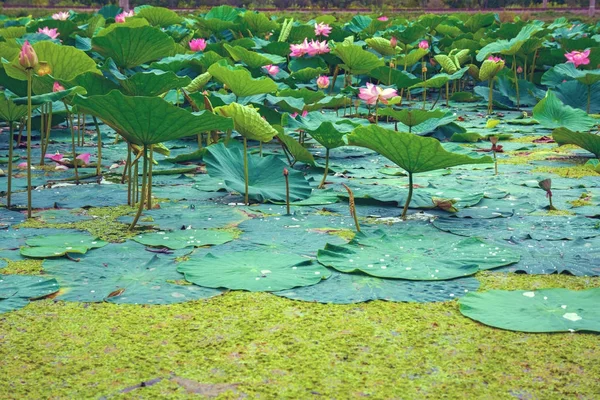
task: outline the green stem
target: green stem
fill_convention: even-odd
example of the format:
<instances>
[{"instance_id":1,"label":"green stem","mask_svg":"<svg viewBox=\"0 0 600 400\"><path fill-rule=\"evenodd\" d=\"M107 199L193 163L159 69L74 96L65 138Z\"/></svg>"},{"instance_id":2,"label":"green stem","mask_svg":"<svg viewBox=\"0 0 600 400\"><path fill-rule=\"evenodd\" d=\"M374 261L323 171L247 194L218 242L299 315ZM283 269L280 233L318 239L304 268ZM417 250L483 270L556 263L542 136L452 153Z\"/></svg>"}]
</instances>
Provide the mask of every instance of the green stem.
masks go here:
<instances>
[{"instance_id":1,"label":"green stem","mask_svg":"<svg viewBox=\"0 0 600 400\"><path fill-rule=\"evenodd\" d=\"M13 160L13 142L14 128L13 121L9 121L9 153L8 170L7 172L8 176L7 183L7 208L11 208L11 192L12 182Z\"/></svg>"},{"instance_id":2,"label":"green stem","mask_svg":"<svg viewBox=\"0 0 600 400\"><path fill-rule=\"evenodd\" d=\"M32 217L32 200L31 183L32 179L31 168L31 131L32 109L32 103L31 99L32 95L32 69L28 68L27 71L27 98L28 96L27 105L28 109L27 128L27 217L30 218Z\"/></svg>"},{"instance_id":3,"label":"green stem","mask_svg":"<svg viewBox=\"0 0 600 400\"><path fill-rule=\"evenodd\" d=\"M449 82L446 82L446 105L448 108L449 104Z\"/></svg>"},{"instance_id":4,"label":"green stem","mask_svg":"<svg viewBox=\"0 0 600 400\"><path fill-rule=\"evenodd\" d=\"M95 116L92 117L94 122L97 135L97 174L99 178L101 176L102 148L102 139L99 125L97 120Z\"/></svg>"},{"instance_id":5,"label":"green stem","mask_svg":"<svg viewBox=\"0 0 600 400\"><path fill-rule=\"evenodd\" d=\"M132 193L131 164L131 146L132 145L128 144L128 151L126 163L123 171L123 175L121 181L122 185L123 184L125 180L125 176L127 175L128 188L128 196L127 203L129 206L133 206L135 204L132 200Z\"/></svg>"},{"instance_id":6,"label":"green stem","mask_svg":"<svg viewBox=\"0 0 600 400\"><path fill-rule=\"evenodd\" d=\"M286 190L286 207L287 215L289 215L291 214L290 207L290 196L289 183L289 179L288 174L285 174Z\"/></svg>"},{"instance_id":7,"label":"green stem","mask_svg":"<svg viewBox=\"0 0 600 400\"><path fill-rule=\"evenodd\" d=\"M413 176L411 172L408 172L409 183L407 200L406 200L401 217L404 220L406 220L406 216L408 208L412 198L413 190Z\"/></svg>"},{"instance_id":8,"label":"green stem","mask_svg":"<svg viewBox=\"0 0 600 400\"><path fill-rule=\"evenodd\" d=\"M153 145L149 145L149 157L148 178L148 185L147 192L148 190L147 199L147 209L150 210L152 209L152 180L153 158Z\"/></svg>"},{"instance_id":9,"label":"green stem","mask_svg":"<svg viewBox=\"0 0 600 400\"><path fill-rule=\"evenodd\" d=\"M329 153L330 151L328 147L326 150L326 161L324 173L322 180L319 186L318 185L318 189L324 189L325 183L328 175L329 155Z\"/></svg>"},{"instance_id":10,"label":"green stem","mask_svg":"<svg viewBox=\"0 0 600 400\"><path fill-rule=\"evenodd\" d=\"M378 100L376 100L375 107L375 123L377 126L378 122Z\"/></svg>"},{"instance_id":11,"label":"green stem","mask_svg":"<svg viewBox=\"0 0 600 400\"><path fill-rule=\"evenodd\" d=\"M498 175L498 167L496 151L494 149L493 154L494 164L495 174L496 175Z\"/></svg>"},{"instance_id":12,"label":"green stem","mask_svg":"<svg viewBox=\"0 0 600 400\"><path fill-rule=\"evenodd\" d=\"M591 108L591 85L587 85L587 112L589 115Z\"/></svg>"},{"instance_id":13,"label":"green stem","mask_svg":"<svg viewBox=\"0 0 600 400\"><path fill-rule=\"evenodd\" d=\"M513 55L513 61L514 73L515 81L516 95L517 105L517 109L520 109L520 98L519 87L517 70L516 59L516 55Z\"/></svg>"},{"instance_id":14,"label":"green stem","mask_svg":"<svg viewBox=\"0 0 600 400\"><path fill-rule=\"evenodd\" d=\"M488 105L488 115L491 115L493 112L493 76L489 81L489 86Z\"/></svg>"},{"instance_id":15,"label":"green stem","mask_svg":"<svg viewBox=\"0 0 600 400\"><path fill-rule=\"evenodd\" d=\"M247 140L245 136L243 139L244 154L243 155L244 171L245 187L244 200L246 205L249 205L248 184L249 185L248 159L247 154L248 149L247 146Z\"/></svg>"},{"instance_id":16,"label":"green stem","mask_svg":"<svg viewBox=\"0 0 600 400\"><path fill-rule=\"evenodd\" d=\"M144 144L143 153L143 165L142 172L143 176L142 179L142 183L141 198L140 198L138 210L134 219L132 223L129 228L130 231L134 229L142 213L145 201L144 197L146 192L147 178L147 163L148 165L147 148Z\"/></svg>"},{"instance_id":17,"label":"green stem","mask_svg":"<svg viewBox=\"0 0 600 400\"><path fill-rule=\"evenodd\" d=\"M44 157L45 155L43 150L44 148L44 131L45 133L44 125L45 127L44 121L46 114L45 110L46 108L46 104L42 104L40 107L40 148L41 152L40 159L40 166L44 165Z\"/></svg>"}]
</instances>

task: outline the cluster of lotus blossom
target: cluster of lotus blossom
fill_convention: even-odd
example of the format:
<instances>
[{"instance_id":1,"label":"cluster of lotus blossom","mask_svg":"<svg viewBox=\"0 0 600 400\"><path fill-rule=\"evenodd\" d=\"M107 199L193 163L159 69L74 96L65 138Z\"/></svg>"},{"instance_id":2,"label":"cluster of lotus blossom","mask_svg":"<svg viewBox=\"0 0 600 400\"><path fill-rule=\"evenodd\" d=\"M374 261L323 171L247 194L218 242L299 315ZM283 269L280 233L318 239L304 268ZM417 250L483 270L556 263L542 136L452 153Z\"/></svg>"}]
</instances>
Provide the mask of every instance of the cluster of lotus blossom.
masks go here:
<instances>
[{"instance_id":1,"label":"cluster of lotus blossom","mask_svg":"<svg viewBox=\"0 0 600 400\"><path fill-rule=\"evenodd\" d=\"M358 97L367 103L365 104L374 105L380 102L384 104L388 104L389 99L398 96L396 89L388 88L384 89L381 87L370 83L366 83L366 88L360 88Z\"/></svg>"},{"instance_id":2,"label":"cluster of lotus blossom","mask_svg":"<svg viewBox=\"0 0 600 400\"><path fill-rule=\"evenodd\" d=\"M70 159L66 158L64 155L57 152L54 154L45 154L44 158L49 159L55 162L56 166L55 167L56 170L67 170L70 168L64 164L70 163ZM90 163L91 153L84 153L77 156L76 159L81 161L84 165ZM18 165L19 168L26 168L28 164L23 163Z\"/></svg>"},{"instance_id":3,"label":"cluster of lotus blossom","mask_svg":"<svg viewBox=\"0 0 600 400\"><path fill-rule=\"evenodd\" d=\"M305 55L313 56L328 53L331 51L326 40L322 41L312 40L309 43L306 37L302 44L291 44L290 47L291 52L289 57L301 57Z\"/></svg>"},{"instance_id":4,"label":"cluster of lotus blossom","mask_svg":"<svg viewBox=\"0 0 600 400\"><path fill-rule=\"evenodd\" d=\"M318 35L328 37L332 30L332 29L329 24L321 23L315 23L314 28L315 26L315 35Z\"/></svg>"},{"instance_id":5,"label":"cluster of lotus blossom","mask_svg":"<svg viewBox=\"0 0 600 400\"><path fill-rule=\"evenodd\" d=\"M206 48L207 44L206 40L201 38L196 38L198 39L194 39L190 40L189 45L190 49L195 52L202 51Z\"/></svg>"},{"instance_id":6,"label":"cluster of lotus blossom","mask_svg":"<svg viewBox=\"0 0 600 400\"><path fill-rule=\"evenodd\" d=\"M38 28L38 33L44 34L53 39L57 39L59 35L57 28L53 28L51 29L47 27L43 27L45 28Z\"/></svg>"},{"instance_id":7,"label":"cluster of lotus blossom","mask_svg":"<svg viewBox=\"0 0 600 400\"><path fill-rule=\"evenodd\" d=\"M128 18L134 16L134 12L135 11L131 10L128 12L123 12L115 16L115 22L118 23L124 23L127 17Z\"/></svg>"}]
</instances>

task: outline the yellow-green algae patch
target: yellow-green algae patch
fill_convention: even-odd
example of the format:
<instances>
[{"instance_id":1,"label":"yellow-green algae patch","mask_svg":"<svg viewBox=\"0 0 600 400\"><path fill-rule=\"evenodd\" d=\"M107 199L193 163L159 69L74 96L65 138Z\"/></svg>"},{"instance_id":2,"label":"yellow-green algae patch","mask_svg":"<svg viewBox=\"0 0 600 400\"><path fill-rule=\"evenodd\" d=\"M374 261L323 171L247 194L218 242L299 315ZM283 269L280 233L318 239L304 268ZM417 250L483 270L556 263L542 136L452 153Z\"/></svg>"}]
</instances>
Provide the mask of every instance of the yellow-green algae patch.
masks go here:
<instances>
[{"instance_id":1,"label":"yellow-green algae patch","mask_svg":"<svg viewBox=\"0 0 600 400\"><path fill-rule=\"evenodd\" d=\"M564 178L580 178L590 176L600 177L600 173L595 171L594 167L587 165L573 165L575 166L561 167L554 167L548 166L538 167L532 170L532 173L552 173Z\"/></svg>"},{"instance_id":2,"label":"yellow-green algae patch","mask_svg":"<svg viewBox=\"0 0 600 400\"><path fill-rule=\"evenodd\" d=\"M8 260L8 265L0 270L0 274L14 274L37 275L42 274L43 270L42 266L43 260L35 259L27 259L23 260L17 260L19 261Z\"/></svg>"},{"instance_id":3,"label":"yellow-green algae patch","mask_svg":"<svg viewBox=\"0 0 600 400\"><path fill-rule=\"evenodd\" d=\"M35 302L23 309L0 316L0 368L3 372L0 390L8 398L98 398L104 396L130 398L185 398L195 390L213 394L215 398L378 398L463 398L467 392L471 398L595 398L600 387L597 377L600 373L597 351L598 334L532 334L511 332L487 327L461 316L456 302L422 304L375 302L352 305L326 305L293 301L264 293L231 292L209 300L164 306L65 303L46 300ZM599 278L482 273L481 277L484 288L531 289L545 287L569 287L575 289L600 286ZM134 389L125 394L119 391L162 377L158 384Z\"/></svg>"}]
</instances>

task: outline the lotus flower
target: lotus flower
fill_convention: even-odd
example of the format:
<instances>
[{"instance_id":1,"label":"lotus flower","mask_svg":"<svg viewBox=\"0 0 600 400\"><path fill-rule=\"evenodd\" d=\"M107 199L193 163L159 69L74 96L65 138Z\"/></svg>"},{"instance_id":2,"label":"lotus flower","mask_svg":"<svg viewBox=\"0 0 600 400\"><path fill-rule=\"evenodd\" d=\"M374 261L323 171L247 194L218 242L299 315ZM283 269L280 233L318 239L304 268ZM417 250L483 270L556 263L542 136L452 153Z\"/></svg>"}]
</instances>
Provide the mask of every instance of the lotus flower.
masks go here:
<instances>
[{"instance_id":1,"label":"lotus flower","mask_svg":"<svg viewBox=\"0 0 600 400\"><path fill-rule=\"evenodd\" d=\"M91 155L90 153L84 153L77 156L76 159L80 160L85 164L89 164L90 159Z\"/></svg>"},{"instance_id":2,"label":"lotus flower","mask_svg":"<svg viewBox=\"0 0 600 400\"><path fill-rule=\"evenodd\" d=\"M123 12L115 16L115 22L118 23L124 23L126 19L126 18L134 16L134 11L132 10L128 12Z\"/></svg>"},{"instance_id":3,"label":"lotus flower","mask_svg":"<svg viewBox=\"0 0 600 400\"><path fill-rule=\"evenodd\" d=\"M37 55L35 51L26 39L23 45L21 50L19 54L19 62L22 67L28 69L35 68L38 64L38 59Z\"/></svg>"},{"instance_id":4,"label":"lotus flower","mask_svg":"<svg viewBox=\"0 0 600 400\"><path fill-rule=\"evenodd\" d=\"M430 49L429 48L429 44L427 40L421 40L419 43L419 48L426 50Z\"/></svg>"},{"instance_id":5,"label":"lotus flower","mask_svg":"<svg viewBox=\"0 0 600 400\"><path fill-rule=\"evenodd\" d=\"M576 68L580 65L588 65L590 62L589 57L591 50L587 49L582 52L578 51L574 51L564 54L568 61L568 63L573 63Z\"/></svg>"},{"instance_id":6,"label":"lotus flower","mask_svg":"<svg viewBox=\"0 0 600 400\"><path fill-rule=\"evenodd\" d=\"M502 58L493 56L490 56L489 55L488 60L492 61L496 63L504 62L504 60Z\"/></svg>"},{"instance_id":7,"label":"lotus flower","mask_svg":"<svg viewBox=\"0 0 600 400\"><path fill-rule=\"evenodd\" d=\"M196 52L205 50L207 43L205 39L194 39L189 42L189 46L192 51Z\"/></svg>"},{"instance_id":8,"label":"lotus flower","mask_svg":"<svg viewBox=\"0 0 600 400\"><path fill-rule=\"evenodd\" d=\"M377 20L382 21L384 22L389 20L390 19L386 16L381 16L377 18Z\"/></svg>"},{"instance_id":9,"label":"lotus flower","mask_svg":"<svg viewBox=\"0 0 600 400\"><path fill-rule=\"evenodd\" d=\"M70 13L68 12L59 12L52 15L52 17L53 20L59 20L63 21L68 19L70 17Z\"/></svg>"},{"instance_id":10,"label":"lotus flower","mask_svg":"<svg viewBox=\"0 0 600 400\"><path fill-rule=\"evenodd\" d=\"M65 89L60 83L55 81L53 85L53 92L55 92L64 91Z\"/></svg>"},{"instance_id":11,"label":"lotus flower","mask_svg":"<svg viewBox=\"0 0 600 400\"><path fill-rule=\"evenodd\" d=\"M320 24L315 23L315 35L321 35L327 37L328 37L332 30L332 29L329 24L322 23L318 23Z\"/></svg>"},{"instance_id":12,"label":"lotus flower","mask_svg":"<svg viewBox=\"0 0 600 400\"><path fill-rule=\"evenodd\" d=\"M269 65L264 66L264 67L268 74L274 76L278 74L280 70L280 69L278 66L269 64Z\"/></svg>"},{"instance_id":13,"label":"lotus flower","mask_svg":"<svg viewBox=\"0 0 600 400\"><path fill-rule=\"evenodd\" d=\"M358 97L366 102L367 104L372 105L376 104L378 102L382 102L383 104L387 104L389 99L397 96L397 90L389 88L387 89L382 89L381 87L374 85L370 83L366 83L367 88L360 88Z\"/></svg>"},{"instance_id":14,"label":"lotus flower","mask_svg":"<svg viewBox=\"0 0 600 400\"><path fill-rule=\"evenodd\" d=\"M321 89L325 89L325 88L329 87L330 83L329 77L323 75L318 77L316 82L318 87Z\"/></svg>"},{"instance_id":15,"label":"lotus flower","mask_svg":"<svg viewBox=\"0 0 600 400\"><path fill-rule=\"evenodd\" d=\"M396 47L398 42L396 37L392 37L390 40L390 45L393 49L394 48Z\"/></svg>"},{"instance_id":16,"label":"lotus flower","mask_svg":"<svg viewBox=\"0 0 600 400\"><path fill-rule=\"evenodd\" d=\"M307 53L309 56L313 56L330 52L330 49L326 40L322 41L323 42L312 40L309 45L308 44Z\"/></svg>"},{"instance_id":17,"label":"lotus flower","mask_svg":"<svg viewBox=\"0 0 600 400\"><path fill-rule=\"evenodd\" d=\"M309 45L307 39L305 38L304 42L300 44L291 44L290 46L291 54L290 52L290 57L300 57L307 53L307 52Z\"/></svg>"}]
</instances>

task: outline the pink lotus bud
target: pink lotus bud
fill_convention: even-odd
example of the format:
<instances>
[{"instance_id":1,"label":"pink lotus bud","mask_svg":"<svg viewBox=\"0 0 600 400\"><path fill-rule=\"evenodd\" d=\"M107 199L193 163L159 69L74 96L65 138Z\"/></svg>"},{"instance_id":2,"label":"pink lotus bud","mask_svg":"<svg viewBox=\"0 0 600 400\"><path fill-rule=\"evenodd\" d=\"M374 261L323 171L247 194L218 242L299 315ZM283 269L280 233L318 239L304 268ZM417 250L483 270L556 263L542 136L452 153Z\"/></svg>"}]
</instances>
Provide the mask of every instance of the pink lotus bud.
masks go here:
<instances>
[{"instance_id":1,"label":"pink lotus bud","mask_svg":"<svg viewBox=\"0 0 600 400\"><path fill-rule=\"evenodd\" d=\"M389 20L390 19L386 16L381 16L377 18L377 20L382 21L384 22Z\"/></svg>"},{"instance_id":2,"label":"pink lotus bud","mask_svg":"<svg viewBox=\"0 0 600 400\"><path fill-rule=\"evenodd\" d=\"M19 54L19 62L22 67L26 69L30 69L35 68L38 64L38 59L37 55L35 51L26 39L23 45L21 50Z\"/></svg>"},{"instance_id":3,"label":"pink lotus bud","mask_svg":"<svg viewBox=\"0 0 600 400\"><path fill-rule=\"evenodd\" d=\"M318 77L316 82L318 87L321 89L323 89L327 88L330 84L330 82L329 77L323 75Z\"/></svg>"},{"instance_id":4,"label":"pink lotus bud","mask_svg":"<svg viewBox=\"0 0 600 400\"><path fill-rule=\"evenodd\" d=\"M392 37L390 40L390 44L392 48L395 48L396 47L398 42L396 37Z\"/></svg>"},{"instance_id":5,"label":"pink lotus bud","mask_svg":"<svg viewBox=\"0 0 600 400\"><path fill-rule=\"evenodd\" d=\"M523 73L523 68L520 66L518 66L517 69L517 73L519 74Z\"/></svg>"},{"instance_id":6,"label":"pink lotus bud","mask_svg":"<svg viewBox=\"0 0 600 400\"><path fill-rule=\"evenodd\" d=\"M55 92L64 91L65 89L59 82L55 81L53 85L53 92Z\"/></svg>"},{"instance_id":7,"label":"pink lotus bud","mask_svg":"<svg viewBox=\"0 0 600 400\"><path fill-rule=\"evenodd\" d=\"M264 66L263 68L265 68L268 74L273 76L277 75L280 71L280 69L278 66L269 64L269 65Z\"/></svg>"},{"instance_id":8,"label":"pink lotus bud","mask_svg":"<svg viewBox=\"0 0 600 400\"><path fill-rule=\"evenodd\" d=\"M207 43L205 39L194 39L189 42L189 46L191 50L196 52L205 50Z\"/></svg>"},{"instance_id":9,"label":"pink lotus bud","mask_svg":"<svg viewBox=\"0 0 600 400\"><path fill-rule=\"evenodd\" d=\"M83 153L76 157L77 159L82 161L84 165L85 164L89 164L90 159L91 155L90 153Z\"/></svg>"},{"instance_id":10,"label":"pink lotus bud","mask_svg":"<svg viewBox=\"0 0 600 400\"><path fill-rule=\"evenodd\" d=\"M427 40L423 40L419 42L419 48L426 50L429 49L429 44Z\"/></svg>"},{"instance_id":11,"label":"pink lotus bud","mask_svg":"<svg viewBox=\"0 0 600 400\"><path fill-rule=\"evenodd\" d=\"M115 16L115 22L118 23L124 23L126 19L126 18L134 16L134 10L130 10L132 11L121 13Z\"/></svg>"},{"instance_id":12,"label":"pink lotus bud","mask_svg":"<svg viewBox=\"0 0 600 400\"><path fill-rule=\"evenodd\" d=\"M304 110L301 115L303 117L307 117L308 113L308 111L306 110Z\"/></svg>"},{"instance_id":13,"label":"pink lotus bud","mask_svg":"<svg viewBox=\"0 0 600 400\"><path fill-rule=\"evenodd\" d=\"M283 174L286 178L289 174L289 172L287 168L284 168L283 170Z\"/></svg>"}]
</instances>

